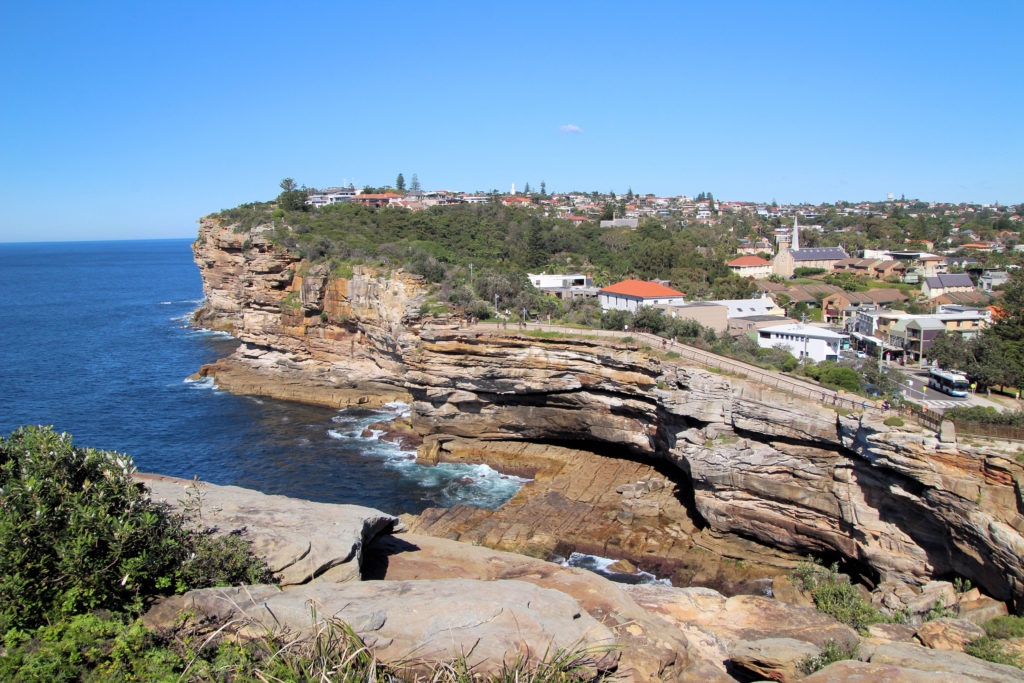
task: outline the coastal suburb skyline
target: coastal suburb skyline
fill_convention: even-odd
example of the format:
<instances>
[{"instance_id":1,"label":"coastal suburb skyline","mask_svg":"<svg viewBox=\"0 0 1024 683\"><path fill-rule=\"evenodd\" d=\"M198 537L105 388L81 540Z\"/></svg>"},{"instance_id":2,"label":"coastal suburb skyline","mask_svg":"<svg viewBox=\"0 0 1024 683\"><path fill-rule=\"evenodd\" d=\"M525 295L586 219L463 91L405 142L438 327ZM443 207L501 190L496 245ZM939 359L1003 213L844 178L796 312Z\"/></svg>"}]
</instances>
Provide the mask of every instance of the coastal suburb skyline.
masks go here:
<instances>
[{"instance_id":1,"label":"coastal suburb skyline","mask_svg":"<svg viewBox=\"0 0 1024 683\"><path fill-rule=\"evenodd\" d=\"M0 154L0 242L193 237L199 216L250 201L272 199L286 176L311 187L385 185L416 173L424 189L476 191L545 186L549 192L589 191L675 195L711 192L720 200L791 203L882 201L890 193L931 202L1024 203L1024 64L1014 34L1024 19L1024 4L1010 0L976 4L921 1L898 2L546 3L392 3L386 6L333 3L5 3L0 10Z\"/></svg>"}]
</instances>

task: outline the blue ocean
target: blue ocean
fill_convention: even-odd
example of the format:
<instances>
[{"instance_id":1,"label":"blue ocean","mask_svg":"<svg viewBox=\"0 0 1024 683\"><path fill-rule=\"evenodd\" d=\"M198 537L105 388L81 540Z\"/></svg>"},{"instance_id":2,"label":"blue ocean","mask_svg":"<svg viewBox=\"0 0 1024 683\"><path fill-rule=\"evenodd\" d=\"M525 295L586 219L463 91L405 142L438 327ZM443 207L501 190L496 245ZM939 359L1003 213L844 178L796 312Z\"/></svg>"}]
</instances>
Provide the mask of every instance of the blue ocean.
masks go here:
<instances>
[{"instance_id":1,"label":"blue ocean","mask_svg":"<svg viewBox=\"0 0 1024 683\"><path fill-rule=\"evenodd\" d=\"M319 501L369 505L394 514L462 503L495 509L515 494L524 480L503 476L483 465L418 465L397 446L363 434L367 425L408 413L408 406L397 404L386 410L335 410L263 398L232 395L217 389L211 381L191 382L186 379L202 365L229 354L237 343L228 335L193 328L187 321L202 301L201 283L188 240L142 240L102 242L0 244L0 434L5 435L22 424L43 424L72 434L76 444L131 454L139 470L244 487Z\"/></svg>"}]
</instances>

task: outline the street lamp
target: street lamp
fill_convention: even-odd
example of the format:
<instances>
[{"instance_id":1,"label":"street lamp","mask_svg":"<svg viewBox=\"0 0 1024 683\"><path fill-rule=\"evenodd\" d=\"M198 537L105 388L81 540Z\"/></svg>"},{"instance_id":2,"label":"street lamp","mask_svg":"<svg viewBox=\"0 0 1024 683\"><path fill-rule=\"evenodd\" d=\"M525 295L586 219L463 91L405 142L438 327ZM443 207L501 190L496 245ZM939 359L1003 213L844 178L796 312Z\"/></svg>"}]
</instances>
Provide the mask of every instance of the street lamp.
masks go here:
<instances>
[{"instance_id":1,"label":"street lamp","mask_svg":"<svg viewBox=\"0 0 1024 683\"><path fill-rule=\"evenodd\" d=\"M498 294L494 294L494 302L495 318L498 318L498 302L499 298Z\"/></svg>"}]
</instances>

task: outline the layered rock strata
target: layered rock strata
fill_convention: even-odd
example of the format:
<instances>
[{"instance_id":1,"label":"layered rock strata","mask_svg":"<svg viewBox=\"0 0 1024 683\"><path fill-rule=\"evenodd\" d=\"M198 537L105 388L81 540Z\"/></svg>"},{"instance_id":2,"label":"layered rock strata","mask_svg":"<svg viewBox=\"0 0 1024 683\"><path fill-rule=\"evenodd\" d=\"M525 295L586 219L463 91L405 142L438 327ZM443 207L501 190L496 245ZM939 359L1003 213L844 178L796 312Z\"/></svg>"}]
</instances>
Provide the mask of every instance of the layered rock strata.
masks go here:
<instances>
[{"instance_id":1,"label":"layered rock strata","mask_svg":"<svg viewBox=\"0 0 1024 683\"><path fill-rule=\"evenodd\" d=\"M277 635L292 644L343 621L386 663L422 674L434 663L463 658L477 674L496 673L506 662L535 661L560 649L587 650L590 671L613 671L617 680L644 682L748 680L759 677L780 681L800 680L807 660L818 656L830 642L857 653L865 662L833 664L811 680L865 680L864 675L881 675L886 680L922 680L925 672L949 680L1024 680L1024 671L978 660L955 650L980 629L963 620L941 619L917 628L875 625L867 638L817 611L758 596L726 596L706 588L674 588L662 585L622 586L587 571L455 541L400 532L394 518L369 508L309 502L242 489L150 475L137 476L153 497L214 526L216 534L238 534L252 542L255 552L273 566L298 553L332 569L289 575L290 562L279 574L283 584L204 589L160 600L142 618L145 625L167 632L183 629L207 643L218 638L247 639Z\"/></svg>"},{"instance_id":2,"label":"layered rock strata","mask_svg":"<svg viewBox=\"0 0 1024 683\"><path fill-rule=\"evenodd\" d=\"M195 248L208 300L199 322L230 328L242 345L226 364L204 370L230 386L232 368L244 367L247 379L234 386L271 395L288 385L288 397L339 405L371 400L376 391L406 392L413 403L412 427L424 438L423 459L457 457L468 452L513 471L535 470L539 477L503 510L490 515L473 511L427 512L421 528L510 549L595 549L622 548L624 555L668 567L687 543L722 553L744 538L748 545L849 561L870 581L922 586L933 577L964 576L1002 600L1024 597L1022 466L1000 451L946 443L916 428L889 429L872 415L839 415L832 409L744 380L689 367L658 352L619 342L427 328L417 316L428 290L417 279L394 271L389 277L366 268L331 275L323 266L308 267L272 243L267 232L237 233L205 220ZM595 464L564 475L540 476L550 465L526 462L541 455L508 443L536 446L561 458L557 446L592 452ZM601 482L606 475L615 494L576 480ZM793 559L769 554L768 561L783 567ZM535 521L545 515L559 520L546 525ZM614 468L601 458L622 459Z\"/></svg>"}]
</instances>

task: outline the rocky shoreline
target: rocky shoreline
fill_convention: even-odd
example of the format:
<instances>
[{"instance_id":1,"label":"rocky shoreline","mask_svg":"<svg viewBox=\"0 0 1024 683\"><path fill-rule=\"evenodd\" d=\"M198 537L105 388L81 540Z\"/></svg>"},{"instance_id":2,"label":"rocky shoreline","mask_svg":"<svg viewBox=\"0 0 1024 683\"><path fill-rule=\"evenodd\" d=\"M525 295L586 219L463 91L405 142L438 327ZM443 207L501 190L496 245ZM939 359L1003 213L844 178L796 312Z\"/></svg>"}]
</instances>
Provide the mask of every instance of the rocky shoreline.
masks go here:
<instances>
[{"instance_id":1,"label":"rocky shoreline","mask_svg":"<svg viewBox=\"0 0 1024 683\"><path fill-rule=\"evenodd\" d=\"M417 447L420 462L483 462L502 472L533 479L499 511L470 508L430 509L400 521L415 534L481 547L518 553L520 563L579 552L619 559L626 565L671 578L674 585L715 587L719 596L763 592L770 581L775 596L800 601L784 577L807 554L839 564L861 582L875 604L889 613L920 613L922 605L949 602L952 579L968 580L982 589L972 613L992 614L998 601L1024 606L1024 470L1008 448L946 440L913 425L890 428L871 415L840 411L746 380L691 367L669 355L640 346L585 338L539 338L523 334L467 330L419 315L431 291L418 277L357 267L341 278L279 249L262 229L240 234L204 218L194 250L203 278L206 303L196 316L197 324L229 330L241 342L234 355L199 370L224 389L338 407L377 406L400 399L413 405L409 423L390 426L388 437Z\"/></svg>"},{"instance_id":2,"label":"rocky shoreline","mask_svg":"<svg viewBox=\"0 0 1024 683\"><path fill-rule=\"evenodd\" d=\"M529 473L536 479L499 511L431 510L408 523L424 531L540 556L570 550L614 550L637 566L685 582L709 580L722 587L749 580L751 565L766 576L777 575L808 554L841 562L870 586L899 585L919 587L934 579L967 578L998 600L1020 601L1024 594L1024 497L1020 484L1024 470L1012 455L996 448L943 441L916 426L891 428L864 414L847 414L746 380L697 369L652 350L586 338L556 339L455 329L419 316L430 289L419 277L358 267L340 278L279 248L263 229L239 233L204 218L193 250L203 278L206 305L197 313L197 323L231 331L241 344L233 356L200 370L227 389L336 406L379 405L400 397L412 403L409 439L422 439L419 459L484 462L505 473Z\"/></svg>"},{"instance_id":3,"label":"rocky shoreline","mask_svg":"<svg viewBox=\"0 0 1024 683\"><path fill-rule=\"evenodd\" d=\"M965 640L981 631L974 623L999 612L992 601L987 610L966 611L965 618L936 619L917 626L879 625L863 635L812 608L795 603L807 597L793 591L793 602L748 595L728 597L708 588L676 588L660 585L623 586L586 571L470 544L407 532L399 518L358 506L314 503L227 486L142 474L136 477L153 499L179 508L198 499L204 523L220 533L241 533L274 571L281 584L198 590L161 600L144 615L144 625L162 632L182 627L182 613L193 633L243 639L275 633L301 639L325 620L337 619L349 625L380 658L413 666L463 656L478 674L494 672L513 657L538 658L559 648L590 649L592 670L613 671L625 681L727 681L765 678L780 681L858 681L869 680L923 681L938 676L951 681L1024 681L1024 670L971 658L962 652ZM857 655L805 677L807 661L838 645ZM933 585L927 597L941 596L948 585Z\"/></svg>"}]
</instances>

